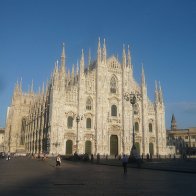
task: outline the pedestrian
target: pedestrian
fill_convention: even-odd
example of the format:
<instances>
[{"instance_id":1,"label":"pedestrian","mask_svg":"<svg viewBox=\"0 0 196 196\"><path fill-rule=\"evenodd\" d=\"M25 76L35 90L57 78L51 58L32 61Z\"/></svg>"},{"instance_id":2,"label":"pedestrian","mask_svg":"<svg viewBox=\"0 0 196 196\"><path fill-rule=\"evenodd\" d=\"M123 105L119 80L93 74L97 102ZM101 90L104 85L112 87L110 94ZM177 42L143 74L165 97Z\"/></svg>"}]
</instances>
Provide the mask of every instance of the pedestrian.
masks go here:
<instances>
[{"instance_id":1,"label":"pedestrian","mask_svg":"<svg viewBox=\"0 0 196 196\"><path fill-rule=\"evenodd\" d=\"M150 160L152 160L152 153L150 153Z\"/></svg>"},{"instance_id":2,"label":"pedestrian","mask_svg":"<svg viewBox=\"0 0 196 196\"><path fill-rule=\"evenodd\" d=\"M7 155L7 159L5 160L10 160L10 152L8 152Z\"/></svg>"},{"instance_id":3,"label":"pedestrian","mask_svg":"<svg viewBox=\"0 0 196 196\"><path fill-rule=\"evenodd\" d=\"M92 153L91 155L91 163L93 163L94 159L94 155Z\"/></svg>"},{"instance_id":4,"label":"pedestrian","mask_svg":"<svg viewBox=\"0 0 196 196\"><path fill-rule=\"evenodd\" d=\"M100 161L100 154L98 152L97 157L97 162L99 165Z\"/></svg>"},{"instance_id":5,"label":"pedestrian","mask_svg":"<svg viewBox=\"0 0 196 196\"><path fill-rule=\"evenodd\" d=\"M124 154L122 159L122 163L124 171L124 174L127 174L127 167L128 159L126 155Z\"/></svg>"},{"instance_id":6,"label":"pedestrian","mask_svg":"<svg viewBox=\"0 0 196 196\"><path fill-rule=\"evenodd\" d=\"M60 166L61 164L61 159L59 154L56 158L56 166Z\"/></svg>"}]
</instances>

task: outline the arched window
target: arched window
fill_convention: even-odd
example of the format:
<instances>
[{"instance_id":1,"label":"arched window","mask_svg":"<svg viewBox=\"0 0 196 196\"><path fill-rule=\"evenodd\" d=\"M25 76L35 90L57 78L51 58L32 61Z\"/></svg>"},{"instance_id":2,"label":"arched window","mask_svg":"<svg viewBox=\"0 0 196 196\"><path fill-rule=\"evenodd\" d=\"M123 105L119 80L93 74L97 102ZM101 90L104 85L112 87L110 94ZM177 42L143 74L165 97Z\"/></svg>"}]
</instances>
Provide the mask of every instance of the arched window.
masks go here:
<instances>
[{"instance_id":1,"label":"arched window","mask_svg":"<svg viewBox=\"0 0 196 196\"><path fill-rule=\"evenodd\" d=\"M67 120L67 125L68 129L71 129L73 126L73 117L69 116Z\"/></svg>"},{"instance_id":2,"label":"arched window","mask_svg":"<svg viewBox=\"0 0 196 196\"><path fill-rule=\"evenodd\" d=\"M110 84L110 92L112 93L116 93L117 91L117 83L115 78L114 75L111 79Z\"/></svg>"},{"instance_id":3,"label":"arched window","mask_svg":"<svg viewBox=\"0 0 196 196\"><path fill-rule=\"evenodd\" d=\"M153 132L153 130L152 123L149 123L149 132Z\"/></svg>"},{"instance_id":4,"label":"arched window","mask_svg":"<svg viewBox=\"0 0 196 196\"><path fill-rule=\"evenodd\" d=\"M25 135L26 123L26 119L24 118L23 117L22 122L21 133L20 144L23 145L24 145L25 139Z\"/></svg>"},{"instance_id":5,"label":"arched window","mask_svg":"<svg viewBox=\"0 0 196 196\"><path fill-rule=\"evenodd\" d=\"M135 146L139 155L140 155L140 143L139 142L135 142Z\"/></svg>"},{"instance_id":6,"label":"arched window","mask_svg":"<svg viewBox=\"0 0 196 196\"><path fill-rule=\"evenodd\" d=\"M92 102L90 98L88 98L86 102L86 110L92 110Z\"/></svg>"},{"instance_id":7,"label":"arched window","mask_svg":"<svg viewBox=\"0 0 196 196\"><path fill-rule=\"evenodd\" d=\"M139 132L139 123L137 122L135 122L135 131L138 132Z\"/></svg>"},{"instance_id":8,"label":"arched window","mask_svg":"<svg viewBox=\"0 0 196 196\"><path fill-rule=\"evenodd\" d=\"M86 141L85 144L85 153L89 155L91 155L92 151L91 153L92 144L91 141Z\"/></svg>"},{"instance_id":9,"label":"arched window","mask_svg":"<svg viewBox=\"0 0 196 196\"><path fill-rule=\"evenodd\" d=\"M152 155L154 155L154 147L153 143L149 143L149 153Z\"/></svg>"},{"instance_id":10,"label":"arched window","mask_svg":"<svg viewBox=\"0 0 196 196\"><path fill-rule=\"evenodd\" d=\"M117 106L116 105L112 105L111 110L111 116L117 116Z\"/></svg>"},{"instance_id":11,"label":"arched window","mask_svg":"<svg viewBox=\"0 0 196 196\"><path fill-rule=\"evenodd\" d=\"M71 155L72 153L72 149L73 151L72 147L73 149L73 141L71 140L67 140L66 143L66 155Z\"/></svg>"},{"instance_id":12,"label":"arched window","mask_svg":"<svg viewBox=\"0 0 196 196\"><path fill-rule=\"evenodd\" d=\"M86 121L86 127L87 129L91 129L91 118L87 118Z\"/></svg>"}]
</instances>

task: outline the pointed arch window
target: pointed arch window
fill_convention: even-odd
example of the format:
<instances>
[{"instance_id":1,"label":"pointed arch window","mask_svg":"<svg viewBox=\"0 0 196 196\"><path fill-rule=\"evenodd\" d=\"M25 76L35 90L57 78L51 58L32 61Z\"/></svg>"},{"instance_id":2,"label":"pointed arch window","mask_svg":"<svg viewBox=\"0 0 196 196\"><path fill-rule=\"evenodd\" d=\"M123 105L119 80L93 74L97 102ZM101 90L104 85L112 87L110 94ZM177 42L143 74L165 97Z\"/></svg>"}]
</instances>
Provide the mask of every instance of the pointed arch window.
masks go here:
<instances>
[{"instance_id":1,"label":"pointed arch window","mask_svg":"<svg viewBox=\"0 0 196 196\"><path fill-rule=\"evenodd\" d=\"M117 93L117 82L115 77L114 76L111 78L110 85L110 92L113 93Z\"/></svg>"},{"instance_id":2,"label":"pointed arch window","mask_svg":"<svg viewBox=\"0 0 196 196\"><path fill-rule=\"evenodd\" d=\"M22 122L21 133L20 144L23 145L24 145L25 139L25 132L26 126L27 122L26 124L26 119L24 118L23 117Z\"/></svg>"},{"instance_id":3,"label":"pointed arch window","mask_svg":"<svg viewBox=\"0 0 196 196\"><path fill-rule=\"evenodd\" d=\"M139 132L139 123L137 122L135 122L135 131L138 132Z\"/></svg>"},{"instance_id":4,"label":"pointed arch window","mask_svg":"<svg viewBox=\"0 0 196 196\"><path fill-rule=\"evenodd\" d=\"M92 110L92 102L90 98L88 98L86 102L86 110Z\"/></svg>"},{"instance_id":5,"label":"pointed arch window","mask_svg":"<svg viewBox=\"0 0 196 196\"><path fill-rule=\"evenodd\" d=\"M67 125L68 129L71 129L73 126L73 117L71 116L69 116L67 120Z\"/></svg>"},{"instance_id":6,"label":"pointed arch window","mask_svg":"<svg viewBox=\"0 0 196 196\"><path fill-rule=\"evenodd\" d=\"M153 132L153 128L152 123L149 123L149 132Z\"/></svg>"},{"instance_id":7,"label":"pointed arch window","mask_svg":"<svg viewBox=\"0 0 196 196\"><path fill-rule=\"evenodd\" d=\"M117 116L117 106L116 105L112 105L111 110L111 116Z\"/></svg>"},{"instance_id":8,"label":"pointed arch window","mask_svg":"<svg viewBox=\"0 0 196 196\"><path fill-rule=\"evenodd\" d=\"M91 118L87 118L86 121L86 127L87 129L91 129Z\"/></svg>"}]
</instances>

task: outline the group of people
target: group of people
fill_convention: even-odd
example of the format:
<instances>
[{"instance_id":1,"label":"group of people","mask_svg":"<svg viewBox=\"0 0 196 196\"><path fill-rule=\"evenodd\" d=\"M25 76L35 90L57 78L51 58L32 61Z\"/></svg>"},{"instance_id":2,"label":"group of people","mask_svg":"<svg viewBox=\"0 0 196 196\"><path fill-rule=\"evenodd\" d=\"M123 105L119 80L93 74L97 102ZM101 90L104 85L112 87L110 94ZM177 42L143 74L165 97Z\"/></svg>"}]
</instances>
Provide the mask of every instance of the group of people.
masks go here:
<instances>
[{"instance_id":1,"label":"group of people","mask_svg":"<svg viewBox=\"0 0 196 196\"><path fill-rule=\"evenodd\" d=\"M131 155L130 157L136 162L138 167L140 168L141 164L141 159L139 153L138 153L136 148L134 145L131 150ZM122 158L122 163L124 171L124 174L128 173L127 172L128 156L124 154ZM61 159L60 155L57 155L56 160L56 167L57 167L61 165ZM97 156L97 161L99 164L100 157L99 153ZM93 155L91 155L91 161L95 160L94 159Z\"/></svg>"}]
</instances>

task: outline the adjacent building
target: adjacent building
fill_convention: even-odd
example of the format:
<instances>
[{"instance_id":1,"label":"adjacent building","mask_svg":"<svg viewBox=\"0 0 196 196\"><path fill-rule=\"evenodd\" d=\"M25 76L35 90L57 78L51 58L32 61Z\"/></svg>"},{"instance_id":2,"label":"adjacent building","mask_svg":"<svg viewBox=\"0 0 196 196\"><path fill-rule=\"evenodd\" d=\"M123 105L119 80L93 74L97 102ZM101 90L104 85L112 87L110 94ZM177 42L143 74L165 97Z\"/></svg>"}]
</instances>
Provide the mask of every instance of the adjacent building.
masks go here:
<instances>
[{"instance_id":1,"label":"adjacent building","mask_svg":"<svg viewBox=\"0 0 196 196\"><path fill-rule=\"evenodd\" d=\"M72 70L67 70L65 50L63 46L60 64L56 62L50 79L46 86L43 85L42 89L36 93L34 92L33 83L29 92L23 92L22 87L22 82L17 82L13 94L12 101L8 110L6 126L6 145L7 151L15 152L24 150L28 153L68 154L72 154L76 151L80 154L82 153L108 155L122 154L123 153L129 154L133 141L133 125L135 128L135 144L141 154L148 154L147 153L164 155L167 154L166 143L165 110L161 86L155 82L155 100L151 101L147 94L147 86L143 67L142 66L141 81L140 85L133 76L133 67L129 46L127 50L123 46L122 53L122 62L115 55L108 56L105 39L101 48L100 38L98 43L96 60L92 61L89 54L88 63L85 64L84 53L82 49L79 66L72 66ZM130 94L131 92L139 94L141 98L133 106L123 97L126 93Z\"/></svg>"},{"instance_id":2,"label":"adjacent building","mask_svg":"<svg viewBox=\"0 0 196 196\"><path fill-rule=\"evenodd\" d=\"M4 142L5 136L5 128L0 128L0 152L4 152L5 148Z\"/></svg>"},{"instance_id":3,"label":"adjacent building","mask_svg":"<svg viewBox=\"0 0 196 196\"><path fill-rule=\"evenodd\" d=\"M172 116L171 125L171 129L169 130L167 130L167 144L175 146L176 151L177 155L178 153L181 154L188 146L188 148L192 148L196 147L196 127L183 129L177 128L177 123L174 114Z\"/></svg>"}]
</instances>

